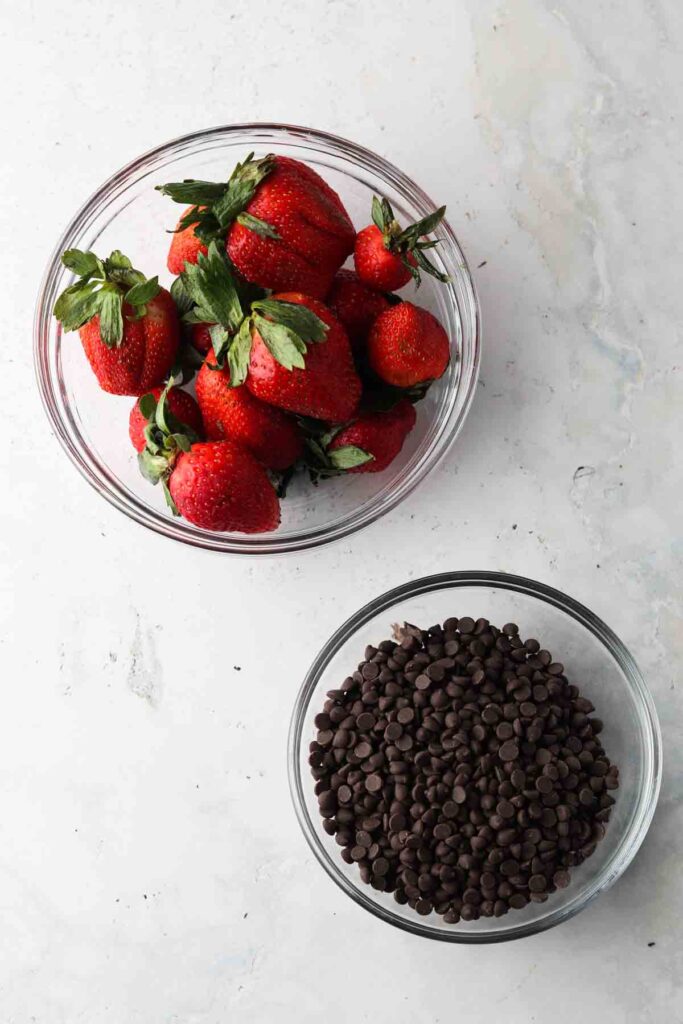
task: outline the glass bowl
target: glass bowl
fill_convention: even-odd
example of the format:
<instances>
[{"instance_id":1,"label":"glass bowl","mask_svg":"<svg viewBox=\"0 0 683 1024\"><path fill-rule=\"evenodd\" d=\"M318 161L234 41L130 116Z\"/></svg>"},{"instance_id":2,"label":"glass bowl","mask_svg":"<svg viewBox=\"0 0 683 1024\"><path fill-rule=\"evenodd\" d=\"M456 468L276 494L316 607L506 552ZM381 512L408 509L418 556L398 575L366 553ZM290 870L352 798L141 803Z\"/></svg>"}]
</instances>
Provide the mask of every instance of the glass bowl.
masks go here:
<instances>
[{"instance_id":1,"label":"glass bowl","mask_svg":"<svg viewBox=\"0 0 683 1024\"><path fill-rule=\"evenodd\" d=\"M404 223L423 217L436 207L426 194L400 170L363 147L319 131L276 124L243 124L205 130L176 139L136 159L104 183L75 216L57 244L42 283L35 316L34 351L39 388L48 417L63 448L84 477L103 497L136 521L168 537L207 549L254 554L300 550L348 535L389 511L411 492L444 455L462 427L474 394L480 358L480 314L472 279L454 233L446 221L439 228L440 245L431 254L436 264L452 278L445 286L428 277L419 289L419 302L440 318L451 338L453 357L448 370L418 406L418 422L399 457L382 473L339 477L314 488L304 477L294 482L282 507L282 524L274 533L255 536L211 533L169 515L160 487L153 488L140 476L127 434L127 420L133 400L102 394L87 363L77 333L64 335L51 314L56 298L73 278L58 259L66 248L92 249L103 255L118 247L147 275L158 273L163 286L172 280L166 269L169 234L182 209L154 190L154 185L190 177L224 181L237 161L253 150L258 156L270 152L300 159L313 166L339 192L357 229L369 222L371 197L376 193L387 197ZM413 285L401 291L404 297L413 297Z\"/></svg>"},{"instance_id":2,"label":"glass bowl","mask_svg":"<svg viewBox=\"0 0 683 1024\"><path fill-rule=\"evenodd\" d=\"M637 665L619 638L590 610L555 589L524 578L493 572L453 572L422 578L393 589L361 608L334 633L313 662L298 695L290 727L288 756L290 785L297 817L313 853L326 872L355 902L387 923L423 937L459 943L490 943L528 936L554 926L578 913L619 878L636 854L651 822L659 791L661 771L661 738L655 708ZM620 769L620 785L606 835L590 858L573 870L570 886L551 895L546 903L531 903L523 910L510 911L506 916L450 925L433 913L424 918L360 881L356 866L344 863L338 845L323 830L307 758L309 741L315 737L314 717L322 708L326 691L337 687L362 659L365 647L391 637L393 623L408 621L426 628L451 616L485 617L498 626L511 620L519 625L521 637L536 636L565 667L567 676L594 704L605 725L601 739L610 758Z\"/></svg>"}]
</instances>

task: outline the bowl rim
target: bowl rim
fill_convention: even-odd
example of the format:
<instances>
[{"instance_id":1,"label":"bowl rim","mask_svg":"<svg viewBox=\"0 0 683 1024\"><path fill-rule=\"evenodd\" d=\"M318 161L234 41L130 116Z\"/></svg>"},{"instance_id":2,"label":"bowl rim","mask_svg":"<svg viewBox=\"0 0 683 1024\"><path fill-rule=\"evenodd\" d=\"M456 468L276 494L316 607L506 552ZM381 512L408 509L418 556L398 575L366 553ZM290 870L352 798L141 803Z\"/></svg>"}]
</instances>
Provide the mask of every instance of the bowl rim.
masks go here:
<instances>
[{"instance_id":1,"label":"bowl rim","mask_svg":"<svg viewBox=\"0 0 683 1024\"><path fill-rule=\"evenodd\" d=\"M481 358L481 309L471 270L449 221L443 220L439 229L444 243L441 251L456 265L467 309L460 312L469 319L471 357L468 375L448 383L443 405L444 413L419 460L389 493L377 493L362 513L358 507L334 522L302 530L289 537L278 537L277 532L257 536L212 534L158 511L124 488L82 440L74 435L61 407L66 407L50 366L50 327L57 280L61 272L60 253L74 245L98 215L139 172L152 173L162 158L180 155L197 144L218 144L249 132L264 139L253 138L254 145L282 135L282 142L299 140L357 162L377 174L427 212L436 209L436 204L409 176L387 160L363 146L331 133L306 127L275 122L246 122L211 127L184 134L145 152L123 166L94 191L66 226L50 257L40 285L34 317L34 367L43 408L62 447L79 472L97 492L129 518L166 537L203 549L235 554L278 554L309 549L343 538L370 525L401 503L445 456L465 422L476 391ZM448 305L459 306L451 290Z\"/></svg>"},{"instance_id":2,"label":"bowl rim","mask_svg":"<svg viewBox=\"0 0 683 1024\"><path fill-rule=\"evenodd\" d=\"M380 919L400 930L439 941L468 944L485 944L510 941L540 933L569 919L587 906L602 892L611 887L629 866L643 841L653 818L661 785L662 765L662 737L654 700L632 655L614 631L586 606L555 588L529 578L495 571L463 570L430 575L406 582L385 592L367 603L343 622L322 647L310 666L297 695L289 727L287 756L289 785L296 816L309 847L330 878L359 905ZM485 587L522 593L557 608L586 628L604 646L620 668L638 708L645 749L645 776L631 823L614 852L585 893L540 920L522 923L499 934L440 930L426 924L419 917L407 921L370 898L359 884L352 882L328 853L306 807L300 755L304 723L310 701L326 667L344 643L371 619L401 601L427 593L464 587Z\"/></svg>"}]
</instances>

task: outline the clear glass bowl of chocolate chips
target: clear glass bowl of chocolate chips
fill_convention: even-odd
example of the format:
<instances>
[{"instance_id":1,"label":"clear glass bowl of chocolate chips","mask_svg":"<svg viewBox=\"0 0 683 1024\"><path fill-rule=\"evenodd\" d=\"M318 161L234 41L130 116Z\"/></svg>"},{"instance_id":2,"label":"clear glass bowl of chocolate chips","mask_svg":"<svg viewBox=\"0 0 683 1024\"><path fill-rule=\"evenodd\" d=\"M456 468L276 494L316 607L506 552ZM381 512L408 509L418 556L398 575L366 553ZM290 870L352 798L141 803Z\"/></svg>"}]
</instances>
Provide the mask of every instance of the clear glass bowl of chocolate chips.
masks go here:
<instances>
[{"instance_id":1,"label":"clear glass bowl of chocolate chips","mask_svg":"<svg viewBox=\"0 0 683 1024\"><path fill-rule=\"evenodd\" d=\"M636 663L619 638L590 610L556 590L523 578L488 572L455 572L419 579L392 590L362 608L335 632L312 664L297 699L290 730L289 763L291 789L298 819L313 853L326 872L355 902L386 922L419 935L451 942L495 942L526 936L554 926L582 910L621 876L641 845L655 810L661 776L661 739L654 705Z\"/></svg>"}]
</instances>

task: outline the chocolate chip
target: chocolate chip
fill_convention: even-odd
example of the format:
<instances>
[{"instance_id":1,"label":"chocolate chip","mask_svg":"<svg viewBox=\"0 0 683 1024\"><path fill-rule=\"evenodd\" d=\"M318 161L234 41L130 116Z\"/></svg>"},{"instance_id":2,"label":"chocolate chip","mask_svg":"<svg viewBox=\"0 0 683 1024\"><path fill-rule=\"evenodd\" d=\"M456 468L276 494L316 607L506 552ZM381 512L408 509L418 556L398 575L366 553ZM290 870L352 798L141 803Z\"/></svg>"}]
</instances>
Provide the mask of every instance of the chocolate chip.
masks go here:
<instances>
[{"instance_id":1,"label":"chocolate chip","mask_svg":"<svg viewBox=\"0 0 683 1024\"><path fill-rule=\"evenodd\" d=\"M519 756L519 749L517 745L514 741L511 740L503 743L498 750L498 755L502 761L508 762L513 761Z\"/></svg>"}]
</instances>

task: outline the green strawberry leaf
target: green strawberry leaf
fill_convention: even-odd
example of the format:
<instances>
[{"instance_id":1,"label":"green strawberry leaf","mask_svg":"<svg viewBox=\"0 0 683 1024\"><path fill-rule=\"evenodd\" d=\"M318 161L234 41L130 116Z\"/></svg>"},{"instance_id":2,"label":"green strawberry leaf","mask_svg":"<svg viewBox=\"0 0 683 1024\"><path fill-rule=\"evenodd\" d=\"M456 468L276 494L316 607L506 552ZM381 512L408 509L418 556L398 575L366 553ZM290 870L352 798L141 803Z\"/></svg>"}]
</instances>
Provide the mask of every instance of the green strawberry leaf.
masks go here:
<instances>
[{"instance_id":1,"label":"green strawberry leaf","mask_svg":"<svg viewBox=\"0 0 683 1024\"><path fill-rule=\"evenodd\" d=\"M163 451L163 445L160 445L157 441L158 432L154 421L150 420L146 425L143 432L147 450L154 455L160 455Z\"/></svg>"},{"instance_id":2,"label":"green strawberry leaf","mask_svg":"<svg viewBox=\"0 0 683 1024\"><path fill-rule=\"evenodd\" d=\"M188 325L195 324L203 324L207 323L206 319L201 314L201 310L193 305L192 309L182 315L181 319L183 323Z\"/></svg>"},{"instance_id":3,"label":"green strawberry leaf","mask_svg":"<svg viewBox=\"0 0 683 1024\"><path fill-rule=\"evenodd\" d=\"M102 263L94 253L90 251L84 252L76 249L72 249L64 252L61 257L63 265L80 277L89 277L97 273L104 278L104 269Z\"/></svg>"},{"instance_id":4,"label":"green strawberry leaf","mask_svg":"<svg viewBox=\"0 0 683 1024\"><path fill-rule=\"evenodd\" d=\"M181 276L186 290L196 305L195 313L203 322L218 323L232 332L238 329L244 317L243 311L233 276L228 265L225 255L220 251L217 241L210 243L207 255L200 254L196 264L186 263L184 271Z\"/></svg>"},{"instance_id":5,"label":"green strawberry leaf","mask_svg":"<svg viewBox=\"0 0 683 1024\"><path fill-rule=\"evenodd\" d=\"M163 439L172 433L173 428L169 423L167 418L171 415L168 405L168 393L172 385L169 381L164 388L156 405L155 410L155 425L161 433Z\"/></svg>"},{"instance_id":6,"label":"green strawberry leaf","mask_svg":"<svg viewBox=\"0 0 683 1024\"><path fill-rule=\"evenodd\" d=\"M415 282L417 287L419 287L421 283L421 277L419 268L410 261L406 255L399 253L398 255L401 262L405 268L409 271Z\"/></svg>"},{"instance_id":7,"label":"green strawberry leaf","mask_svg":"<svg viewBox=\"0 0 683 1024\"><path fill-rule=\"evenodd\" d=\"M133 268L130 259L118 250L114 250L104 262L104 266L105 276L108 281L129 289L135 285L145 281L144 275Z\"/></svg>"},{"instance_id":8,"label":"green strawberry leaf","mask_svg":"<svg viewBox=\"0 0 683 1024\"><path fill-rule=\"evenodd\" d=\"M386 198L379 199L377 196L373 196L371 210L372 219L376 227L381 231L383 235L388 236L391 231L395 221L393 210L389 202Z\"/></svg>"},{"instance_id":9,"label":"green strawberry leaf","mask_svg":"<svg viewBox=\"0 0 683 1024\"><path fill-rule=\"evenodd\" d=\"M148 393L141 396L138 403L139 409L143 417L149 422L154 417L157 404L157 400L152 393Z\"/></svg>"},{"instance_id":10,"label":"green strawberry leaf","mask_svg":"<svg viewBox=\"0 0 683 1024\"><path fill-rule=\"evenodd\" d=\"M143 477L149 482L156 485L164 476L168 471L169 466L168 459L163 455L154 454L146 448L138 454L138 466Z\"/></svg>"},{"instance_id":11,"label":"green strawberry leaf","mask_svg":"<svg viewBox=\"0 0 683 1024\"><path fill-rule=\"evenodd\" d=\"M227 228L237 215L242 212L253 197L257 187L274 168L276 159L270 154L257 160L253 160L253 152L241 163L237 164L230 178L227 189L222 196L212 202L211 207L211 212L222 228Z\"/></svg>"},{"instance_id":12,"label":"green strawberry leaf","mask_svg":"<svg viewBox=\"0 0 683 1024\"><path fill-rule=\"evenodd\" d=\"M450 281L450 276L440 271L424 254L424 246L419 245L414 248L413 253L419 268L437 279L442 283L446 283Z\"/></svg>"},{"instance_id":13,"label":"green strawberry leaf","mask_svg":"<svg viewBox=\"0 0 683 1024\"><path fill-rule=\"evenodd\" d=\"M329 326L311 310L302 304L289 302L285 300L263 299L252 303L252 310L266 316L272 321L286 327L297 335L303 342L321 342L325 340Z\"/></svg>"},{"instance_id":14,"label":"green strawberry leaf","mask_svg":"<svg viewBox=\"0 0 683 1024\"><path fill-rule=\"evenodd\" d=\"M179 516L180 514L175 503L172 498L166 478L162 478L162 488L167 505L174 516Z\"/></svg>"},{"instance_id":15,"label":"green strawberry leaf","mask_svg":"<svg viewBox=\"0 0 683 1024\"><path fill-rule=\"evenodd\" d=\"M189 452L191 448L191 442L185 433L174 433L169 436L169 441L172 441L175 446L180 450L184 452Z\"/></svg>"},{"instance_id":16,"label":"green strawberry leaf","mask_svg":"<svg viewBox=\"0 0 683 1024\"><path fill-rule=\"evenodd\" d=\"M326 450L337 435L345 428L340 424L326 430L323 434L319 436L319 444Z\"/></svg>"},{"instance_id":17,"label":"green strawberry leaf","mask_svg":"<svg viewBox=\"0 0 683 1024\"><path fill-rule=\"evenodd\" d=\"M100 307L99 311L100 319L100 335L103 343L109 348L117 347L122 343L124 326L122 313L123 297L119 291L107 285L100 292Z\"/></svg>"},{"instance_id":18,"label":"green strawberry leaf","mask_svg":"<svg viewBox=\"0 0 683 1024\"><path fill-rule=\"evenodd\" d=\"M122 308L124 294L139 316L145 315L145 305L159 289L157 278L148 281L143 274L133 268L130 260L118 250L114 250L103 262L94 253L71 249L62 253L62 261L65 267L78 275L78 280L66 288L58 298L53 313L67 331L78 329L96 315L100 315L100 332L103 343L109 348L120 345L123 337L123 319Z\"/></svg>"},{"instance_id":19,"label":"green strawberry leaf","mask_svg":"<svg viewBox=\"0 0 683 1024\"><path fill-rule=\"evenodd\" d=\"M92 281L83 281L75 284L66 289L60 296L55 304L53 312L55 317L61 322L64 330L68 332L78 329L91 319L99 310L101 299L101 291L95 291L98 282Z\"/></svg>"},{"instance_id":20,"label":"green strawberry leaf","mask_svg":"<svg viewBox=\"0 0 683 1024\"><path fill-rule=\"evenodd\" d=\"M193 227L194 234L207 246L211 241L224 236L231 223L243 212L261 181L271 172L275 165L275 159L272 154L254 161L252 152L242 163L237 164L228 182L218 183L189 179L184 181L157 186L157 190L178 202L193 207L181 217L175 232ZM258 227L264 230L265 223L255 218L249 226L255 231Z\"/></svg>"},{"instance_id":21,"label":"green strawberry leaf","mask_svg":"<svg viewBox=\"0 0 683 1024\"><path fill-rule=\"evenodd\" d=\"M221 324L215 324L209 329L213 350L219 367L223 366L231 344L231 335Z\"/></svg>"},{"instance_id":22,"label":"green strawberry leaf","mask_svg":"<svg viewBox=\"0 0 683 1024\"><path fill-rule=\"evenodd\" d=\"M194 302L186 288L181 276L177 276L174 280L171 286L170 291L171 296L181 317L190 312L194 306Z\"/></svg>"},{"instance_id":23,"label":"green strawberry leaf","mask_svg":"<svg viewBox=\"0 0 683 1024\"><path fill-rule=\"evenodd\" d=\"M146 304L156 297L159 293L160 289L157 276L133 285L126 293L124 301L134 308L139 315L144 315Z\"/></svg>"},{"instance_id":24,"label":"green strawberry leaf","mask_svg":"<svg viewBox=\"0 0 683 1024\"><path fill-rule=\"evenodd\" d=\"M276 361L290 371L295 368L305 369L304 355L307 349L301 338L288 327L280 323L274 323L255 313L253 318L254 324L267 349Z\"/></svg>"},{"instance_id":25,"label":"green strawberry leaf","mask_svg":"<svg viewBox=\"0 0 683 1024\"><path fill-rule=\"evenodd\" d=\"M227 353L231 387L237 387L243 384L247 376L252 345L251 324L249 319L245 318Z\"/></svg>"},{"instance_id":26,"label":"green strawberry leaf","mask_svg":"<svg viewBox=\"0 0 683 1024\"><path fill-rule=\"evenodd\" d=\"M319 464L317 468L327 468L330 464L326 453L319 441L311 437L305 437L305 445L309 453L313 455L315 462Z\"/></svg>"},{"instance_id":27,"label":"green strawberry leaf","mask_svg":"<svg viewBox=\"0 0 683 1024\"><path fill-rule=\"evenodd\" d=\"M246 212L241 212L236 216L235 220L244 227L252 231L261 237L277 240L281 237L274 227L265 221Z\"/></svg>"},{"instance_id":28,"label":"green strawberry leaf","mask_svg":"<svg viewBox=\"0 0 683 1024\"><path fill-rule=\"evenodd\" d=\"M374 456L357 446L353 445L347 445L331 451L327 451L327 457L334 469L345 471L365 464L370 461L374 461Z\"/></svg>"},{"instance_id":29,"label":"green strawberry leaf","mask_svg":"<svg viewBox=\"0 0 683 1024\"><path fill-rule=\"evenodd\" d=\"M138 464L143 477L154 485L161 480L164 485L171 473L179 452L188 452L199 439L196 433L176 418L170 411L168 401L168 394L171 388L176 385L176 380L172 377L168 381L157 403L152 394L143 395L138 402L143 415L149 414L149 420L144 430L145 448L138 454Z\"/></svg>"},{"instance_id":30,"label":"green strawberry leaf","mask_svg":"<svg viewBox=\"0 0 683 1024\"><path fill-rule=\"evenodd\" d=\"M105 261L105 268L107 271L114 270L128 270L133 269L130 259L123 254L120 250L114 250Z\"/></svg>"},{"instance_id":31,"label":"green strawberry leaf","mask_svg":"<svg viewBox=\"0 0 683 1024\"><path fill-rule=\"evenodd\" d=\"M168 399L169 391L178 383L172 376L168 381L161 394L154 413L156 426L160 432L162 441L166 442L170 440L174 443L170 447L180 447L184 450L189 450L189 445L199 440L194 431L178 419L170 410ZM179 436L183 438L183 445L178 442ZM183 447L186 440L188 447Z\"/></svg>"},{"instance_id":32,"label":"green strawberry leaf","mask_svg":"<svg viewBox=\"0 0 683 1024\"><path fill-rule=\"evenodd\" d=\"M398 236L397 242L398 246L405 245L409 248L414 248L420 238L425 235L430 234L438 225L442 220L446 211L446 206L442 206L431 214L411 225Z\"/></svg>"},{"instance_id":33,"label":"green strawberry leaf","mask_svg":"<svg viewBox=\"0 0 683 1024\"><path fill-rule=\"evenodd\" d=\"M194 233L204 245L208 246L212 240L221 239L225 236L225 231L218 222L214 215L208 209L200 212L199 218L195 217L182 218L179 224L178 230L181 230L194 224Z\"/></svg>"},{"instance_id":34,"label":"green strawberry leaf","mask_svg":"<svg viewBox=\"0 0 683 1024\"><path fill-rule=\"evenodd\" d=\"M228 183L220 183L191 179L186 179L181 182L159 185L154 188L162 194L168 196L175 202L186 205L208 206L223 195L228 187Z\"/></svg>"}]
</instances>

